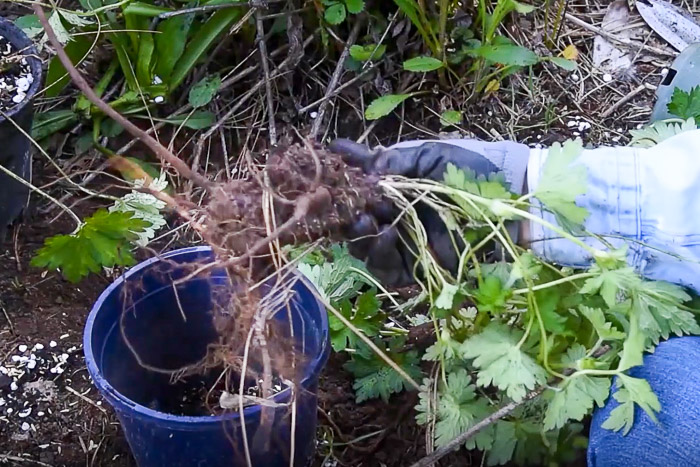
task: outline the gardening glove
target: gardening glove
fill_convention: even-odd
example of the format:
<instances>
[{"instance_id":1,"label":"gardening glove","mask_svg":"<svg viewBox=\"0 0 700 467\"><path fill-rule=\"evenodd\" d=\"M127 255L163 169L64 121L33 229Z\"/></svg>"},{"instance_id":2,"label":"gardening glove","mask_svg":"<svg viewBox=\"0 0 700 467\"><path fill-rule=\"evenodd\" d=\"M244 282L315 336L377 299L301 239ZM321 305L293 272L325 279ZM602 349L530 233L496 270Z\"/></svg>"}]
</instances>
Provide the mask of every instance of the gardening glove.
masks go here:
<instances>
[{"instance_id":1,"label":"gardening glove","mask_svg":"<svg viewBox=\"0 0 700 467\"><path fill-rule=\"evenodd\" d=\"M503 172L513 193L522 194L529 154L529 148L525 145L512 142L489 143L475 140L407 141L388 148L379 147L371 150L365 146L346 139L337 139L329 144L329 150L342 156L349 165L360 167L368 174L387 175L401 175L406 177L430 179L441 182L449 162L461 169L472 169L477 176ZM382 205L370 206L370 213L362 215L350 229L349 237L355 240L350 243L350 250L353 255L366 261L368 268L384 283L394 286L403 286L414 282L413 273L414 256L405 245L403 238L408 238L399 226L393 225L397 214L389 202ZM430 247L440 265L454 272L457 268L459 258L447 229L437 212L419 203L415 208L425 227Z\"/></svg>"}]
</instances>

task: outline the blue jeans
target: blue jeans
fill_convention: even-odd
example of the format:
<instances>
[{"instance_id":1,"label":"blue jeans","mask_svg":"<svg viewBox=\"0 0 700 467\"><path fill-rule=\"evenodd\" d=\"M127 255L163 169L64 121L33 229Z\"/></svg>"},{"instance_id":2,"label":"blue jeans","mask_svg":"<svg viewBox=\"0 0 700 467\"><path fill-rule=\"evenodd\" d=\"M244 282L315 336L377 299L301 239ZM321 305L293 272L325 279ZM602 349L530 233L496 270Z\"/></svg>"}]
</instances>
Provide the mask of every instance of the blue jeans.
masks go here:
<instances>
[{"instance_id":1,"label":"blue jeans","mask_svg":"<svg viewBox=\"0 0 700 467\"><path fill-rule=\"evenodd\" d=\"M658 397L662 407L658 417L659 424L654 423L642 409L635 407L635 425L625 437L622 433L606 430L600 427L618 403L611 397L603 408L596 410L593 416L588 453L588 467L667 467L700 466L700 337L689 336L671 339L660 344L654 354L645 355L644 365L631 370L629 375L646 379Z\"/></svg>"}]
</instances>

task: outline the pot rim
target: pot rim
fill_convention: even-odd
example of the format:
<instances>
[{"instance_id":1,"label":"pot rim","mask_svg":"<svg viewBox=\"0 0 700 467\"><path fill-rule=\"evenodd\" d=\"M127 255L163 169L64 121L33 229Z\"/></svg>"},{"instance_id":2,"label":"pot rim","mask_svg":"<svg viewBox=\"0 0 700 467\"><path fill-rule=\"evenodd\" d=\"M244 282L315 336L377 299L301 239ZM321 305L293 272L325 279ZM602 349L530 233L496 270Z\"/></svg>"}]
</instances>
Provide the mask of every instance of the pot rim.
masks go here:
<instances>
[{"instance_id":1,"label":"pot rim","mask_svg":"<svg viewBox=\"0 0 700 467\"><path fill-rule=\"evenodd\" d=\"M212 252L211 246L196 246L174 250L139 263L113 282L103 291L94 304L87 319L83 335L83 344L85 359L89 373L102 396L106 398L116 410L122 411L124 407L115 407L115 403L129 408L134 411L134 415L153 419L172 424L196 425L235 420L240 419L240 411L235 411L221 415L195 416L178 415L166 413L151 409L128 398L109 383L98 367L96 361L96 354L92 345L92 330L99 311L108 297L114 293L128 278L164 259L182 254ZM322 309L320 326L322 333L322 341L321 348L316 356L309 362L307 375L302 378L300 391L304 391L310 383L317 379L330 353L328 320L324 305L315 297L316 304ZM272 396L272 401L283 404L292 392L290 387ZM261 405L254 405L244 408L242 417L255 416L261 411ZM314 287L301 273L296 273L301 281L309 288Z\"/></svg>"}]
</instances>

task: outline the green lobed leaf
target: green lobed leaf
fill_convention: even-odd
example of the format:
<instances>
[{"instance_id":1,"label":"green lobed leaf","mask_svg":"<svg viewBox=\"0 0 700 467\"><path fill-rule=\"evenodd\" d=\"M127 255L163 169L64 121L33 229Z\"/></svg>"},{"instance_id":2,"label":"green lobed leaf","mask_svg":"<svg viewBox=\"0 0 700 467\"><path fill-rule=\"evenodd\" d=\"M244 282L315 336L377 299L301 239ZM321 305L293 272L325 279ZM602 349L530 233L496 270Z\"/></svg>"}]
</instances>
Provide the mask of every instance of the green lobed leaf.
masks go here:
<instances>
[{"instance_id":1,"label":"green lobed leaf","mask_svg":"<svg viewBox=\"0 0 700 467\"><path fill-rule=\"evenodd\" d=\"M698 128L695 118L688 118L681 124L662 121L655 122L639 130L630 130L631 141L628 146L646 148L652 147L672 137L685 132L697 130Z\"/></svg>"},{"instance_id":2,"label":"green lobed leaf","mask_svg":"<svg viewBox=\"0 0 700 467\"><path fill-rule=\"evenodd\" d=\"M376 99L368 106L365 112L365 118L368 120L376 120L389 114L397 107L407 99L415 95L412 93L410 94L392 94L383 96Z\"/></svg>"},{"instance_id":3,"label":"green lobed leaf","mask_svg":"<svg viewBox=\"0 0 700 467\"><path fill-rule=\"evenodd\" d=\"M470 378L465 369L460 369L448 375L447 385L441 385L437 407L437 414L438 420L435 426L435 445L441 447L447 444L464 431L488 416L491 412L487 399L478 397ZM493 442L493 426L480 431L473 437L467 440L466 445L468 449L476 448L483 450L490 448Z\"/></svg>"},{"instance_id":4,"label":"green lobed leaf","mask_svg":"<svg viewBox=\"0 0 700 467\"><path fill-rule=\"evenodd\" d=\"M132 212L111 212L101 209L85 220L83 224L76 234L64 235L57 235L46 239L44 245L36 254L31 262L32 266L53 269L59 269L65 278L71 282L78 282L90 273L99 273L103 267L127 266L135 263L130 251L132 244L138 237L138 233L142 232L149 224L144 220L133 217Z\"/></svg>"},{"instance_id":5,"label":"green lobed leaf","mask_svg":"<svg viewBox=\"0 0 700 467\"><path fill-rule=\"evenodd\" d=\"M192 107L197 108L205 106L210 103L217 93L222 83L222 81L219 75L212 75L204 78L192 87L189 93L189 102Z\"/></svg>"},{"instance_id":6,"label":"green lobed leaf","mask_svg":"<svg viewBox=\"0 0 700 467\"><path fill-rule=\"evenodd\" d=\"M381 303L376 297L376 293L373 289L358 296L353 307L349 299L345 299L337 308L350 323L361 332L369 337L377 336L384 322L385 316L381 311ZM329 320L331 344L335 351L339 352L348 348L356 348L360 339L356 334L333 314L329 314Z\"/></svg>"},{"instance_id":7,"label":"green lobed leaf","mask_svg":"<svg viewBox=\"0 0 700 467\"><path fill-rule=\"evenodd\" d=\"M355 296L362 286L369 283L366 277L356 271L361 271L366 275L370 276L363 262L350 255L347 245L335 245L331 247L332 261L323 261L318 264L301 263L298 267L299 271L310 280L321 295L332 303L337 303Z\"/></svg>"},{"instance_id":8,"label":"green lobed leaf","mask_svg":"<svg viewBox=\"0 0 700 467\"><path fill-rule=\"evenodd\" d=\"M598 334L599 338L603 340L620 340L624 339L626 335L625 333L614 328L612 323L606 321L606 319L602 310L598 308L593 308L585 306L580 306L579 311L586 319L590 321L592 325Z\"/></svg>"},{"instance_id":9,"label":"green lobed leaf","mask_svg":"<svg viewBox=\"0 0 700 467\"><path fill-rule=\"evenodd\" d=\"M560 225L570 230L574 230L584 222L588 214L587 210L574 204L576 197L586 192L587 171L585 166L573 164L583 150L581 139L574 141L568 141L563 144L555 143L550 149L534 194L543 205L555 214Z\"/></svg>"},{"instance_id":10,"label":"green lobed leaf","mask_svg":"<svg viewBox=\"0 0 700 467\"><path fill-rule=\"evenodd\" d=\"M622 430L624 435L628 434L634 423L634 405L636 404L640 406L652 420L656 422L656 413L662 409L657 397L646 380L635 378L622 374L618 376L618 385L620 388L613 396L620 405L612 410L608 418L602 425L603 428L614 431L618 431Z\"/></svg>"},{"instance_id":11,"label":"green lobed leaf","mask_svg":"<svg viewBox=\"0 0 700 467\"><path fill-rule=\"evenodd\" d=\"M543 426L545 431L564 427L570 420L580 421L592 411L594 405L603 406L609 394L611 382L609 377L594 377L585 375L570 378L563 387L556 390L552 390L554 395L550 401L546 411Z\"/></svg>"},{"instance_id":12,"label":"green lobed leaf","mask_svg":"<svg viewBox=\"0 0 700 467\"><path fill-rule=\"evenodd\" d=\"M483 280L473 295L479 311L488 312L492 314L496 314L503 310L507 301L511 296L512 290L503 287L503 284L499 278L492 275L488 275Z\"/></svg>"},{"instance_id":13,"label":"green lobed leaf","mask_svg":"<svg viewBox=\"0 0 700 467\"><path fill-rule=\"evenodd\" d=\"M684 119L694 118L699 126L700 124L700 86L695 86L687 92L679 88L675 88L671 100L667 105L668 110L671 114Z\"/></svg>"},{"instance_id":14,"label":"green lobed leaf","mask_svg":"<svg viewBox=\"0 0 700 467\"><path fill-rule=\"evenodd\" d=\"M449 186L466 192L486 198L496 200L505 199L503 200L511 199L515 196L507 190L505 178L502 173L497 173L491 174L487 177L481 176L477 177L474 171L470 169L464 170L459 169L453 163L448 163L446 169L444 176L444 183ZM473 207L471 203L460 196L455 195L450 198L472 219L481 219L482 217L478 210ZM513 219L514 215L507 213L499 213L500 217L507 219ZM495 219L497 216L491 212L491 218Z\"/></svg>"},{"instance_id":15,"label":"green lobed leaf","mask_svg":"<svg viewBox=\"0 0 700 467\"><path fill-rule=\"evenodd\" d=\"M356 403L360 403L373 398L381 398L384 402L388 402L390 396L412 387L396 370L389 366L371 350L367 349L369 351L355 354L350 361L345 364L344 368L352 373L356 379L353 385L356 395ZM419 366L420 361L417 350L400 353L389 352L388 356L402 369L410 376L415 379L419 379L423 376Z\"/></svg>"},{"instance_id":16,"label":"green lobed leaf","mask_svg":"<svg viewBox=\"0 0 700 467\"><path fill-rule=\"evenodd\" d=\"M506 392L507 396L515 401L519 401L523 399L528 391L546 382L546 372L528 355L517 345L524 332L517 329L510 329L506 326L497 322L491 322L482 332L467 339L462 345L461 349L463 358L468 359L474 359L473 364L478 370L477 385L484 387L492 385Z\"/></svg>"},{"instance_id":17,"label":"green lobed leaf","mask_svg":"<svg viewBox=\"0 0 700 467\"><path fill-rule=\"evenodd\" d=\"M442 61L437 59L433 57L425 56L420 56L408 60L403 63L403 69L407 71L416 72L428 72L436 70L442 68L444 65Z\"/></svg>"}]
</instances>

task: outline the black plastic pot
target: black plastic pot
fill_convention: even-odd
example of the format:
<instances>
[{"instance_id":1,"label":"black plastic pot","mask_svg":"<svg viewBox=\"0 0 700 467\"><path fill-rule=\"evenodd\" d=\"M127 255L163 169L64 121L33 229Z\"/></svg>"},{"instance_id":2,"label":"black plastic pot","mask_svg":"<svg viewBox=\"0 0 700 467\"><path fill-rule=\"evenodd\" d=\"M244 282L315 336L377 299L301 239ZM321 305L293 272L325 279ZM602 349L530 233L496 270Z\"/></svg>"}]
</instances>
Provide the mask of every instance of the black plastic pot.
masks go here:
<instances>
[{"instance_id":1,"label":"black plastic pot","mask_svg":"<svg viewBox=\"0 0 700 467\"><path fill-rule=\"evenodd\" d=\"M30 140L14 125L13 121L23 129L26 133L30 135L33 118L33 100L41 85L42 69L41 62L31 40L9 20L0 17L0 34L25 56L31 70L33 81L26 93L25 99L0 117L0 164L29 182L31 173L31 161ZM3 239L7 226L13 222L20 214L26 205L30 188L7 175L3 170L0 174L0 241Z\"/></svg>"}]
</instances>

